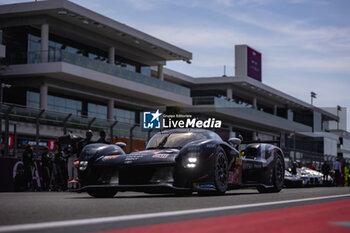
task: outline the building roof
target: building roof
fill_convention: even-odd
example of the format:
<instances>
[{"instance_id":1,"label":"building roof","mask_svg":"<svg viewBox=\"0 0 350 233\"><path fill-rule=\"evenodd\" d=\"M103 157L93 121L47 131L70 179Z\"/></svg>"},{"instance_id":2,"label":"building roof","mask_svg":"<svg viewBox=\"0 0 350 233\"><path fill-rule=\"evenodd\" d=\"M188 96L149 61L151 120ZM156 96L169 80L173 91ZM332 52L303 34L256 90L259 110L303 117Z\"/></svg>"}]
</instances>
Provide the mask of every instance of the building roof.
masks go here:
<instances>
[{"instance_id":1,"label":"building roof","mask_svg":"<svg viewBox=\"0 0 350 233\"><path fill-rule=\"evenodd\" d=\"M0 26L5 26L9 22L11 18L21 18L24 25L26 22L25 17L29 17L48 16L56 20L62 21L66 23L73 24L85 29L104 36L112 40L148 53L161 58L165 61L178 60L190 61L192 58L192 53L180 48L126 25L71 2L66 0L50 0L48 1L43 1L23 3L3 5L0 5Z\"/></svg>"},{"instance_id":2,"label":"building roof","mask_svg":"<svg viewBox=\"0 0 350 233\"><path fill-rule=\"evenodd\" d=\"M329 112L310 104L303 101L285 93L260 82L254 79L247 77L236 76L222 77L223 76L215 77L202 77L196 78L186 75L177 72L169 69L164 69L164 78L176 83L191 87L192 86L208 85L212 86L219 85L228 88L230 85L233 89L241 92L245 92L250 94L254 91L254 95L258 95L266 99L270 99L278 103L282 103L292 108L301 109L305 109L314 110L321 113L326 119L331 120L338 121L339 117Z\"/></svg>"}]
</instances>

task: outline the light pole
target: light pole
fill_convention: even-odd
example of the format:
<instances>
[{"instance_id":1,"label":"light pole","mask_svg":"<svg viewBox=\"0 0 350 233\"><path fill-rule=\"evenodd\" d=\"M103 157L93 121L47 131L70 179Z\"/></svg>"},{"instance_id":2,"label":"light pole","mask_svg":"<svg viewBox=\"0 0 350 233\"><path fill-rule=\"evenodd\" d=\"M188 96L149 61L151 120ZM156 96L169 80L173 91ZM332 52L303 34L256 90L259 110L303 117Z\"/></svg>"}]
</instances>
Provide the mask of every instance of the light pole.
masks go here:
<instances>
[{"instance_id":1,"label":"light pole","mask_svg":"<svg viewBox=\"0 0 350 233\"><path fill-rule=\"evenodd\" d=\"M10 88L11 86L10 84L2 83L0 83L0 113L2 113L3 96L3 89L6 88ZM0 119L0 140L2 143L3 138L2 137L2 116Z\"/></svg>"},{"instance_id":2,"label":"light pole","mask_svg":"<svg viewBox=\"0 0 350 233\"><path fill-rule=\"evenodd\" d=\"M338 116L337 125L337 130L339 130L339 120L340 122L339 115L339 111L343 111L342 110L341 106L337 105L337 118Z\"/></svg>"},{"instance_id":3,"label":"light pole","mask_svg":"<svg viewBox=\"0 0 350 233\"><path fill-rule=\"evenodd\" d=\"M315 97L318 95L316 93L311 91L310 93L311 97L311 105L313 105L313 99L318 97Z\"/></svg>"}]
</instances>

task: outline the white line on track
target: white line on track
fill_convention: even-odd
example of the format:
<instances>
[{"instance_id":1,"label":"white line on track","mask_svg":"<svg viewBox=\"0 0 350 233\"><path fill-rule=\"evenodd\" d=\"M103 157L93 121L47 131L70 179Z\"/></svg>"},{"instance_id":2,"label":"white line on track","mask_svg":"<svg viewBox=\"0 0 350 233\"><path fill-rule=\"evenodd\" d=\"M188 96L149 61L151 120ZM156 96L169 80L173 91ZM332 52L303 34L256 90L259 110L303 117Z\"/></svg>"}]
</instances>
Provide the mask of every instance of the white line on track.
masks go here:
<instances>
[{"instance_id":1,"label":"white line on track","mask_svg":"<svg viewBox=\"0 0 350 233\"><path fill-rule=\"evenodd\" d=\"M308 198L289 200L271 202L267 202L250 204L237 205L221 207L206 208L187 210L174 211L153 213L119 216L104 217L98 218L79 219L75 220L55 221L51 222L35 223L15 225L0 226L0 232L13 232L18 231L37 230L41 230L51 228L57 228L84 225L99 224L113 222L118 222L151 218L159 218L191 214L196 214L220 211L239 209L255 207L275 205L302 202L318 200L338 198L345 197L350 197L350 194L344 194L338 195L327 196Z\"/></svg>"}]
</instances>

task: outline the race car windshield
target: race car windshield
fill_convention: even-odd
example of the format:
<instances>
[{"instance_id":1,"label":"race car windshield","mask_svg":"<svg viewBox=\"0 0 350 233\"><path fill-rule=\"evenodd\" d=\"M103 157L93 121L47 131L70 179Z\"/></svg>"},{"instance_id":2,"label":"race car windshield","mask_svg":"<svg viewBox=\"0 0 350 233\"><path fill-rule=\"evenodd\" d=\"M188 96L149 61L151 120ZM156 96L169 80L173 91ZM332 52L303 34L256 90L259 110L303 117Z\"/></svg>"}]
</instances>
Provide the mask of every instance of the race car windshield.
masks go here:
<instances>
[{"instance_id":1,"label":"race car windshield","mask_svg":"<svg viewBox=\"0 0 350 233\"><path fill-rule=\"evenodd\" d=\"M178 133L162 134L158 134L152 137L150 141L149 141L147 145L147 149L164 148L180 148L188 143L192 141L203 139L207 139L209 137L201 133L186 132L188 133Z\"/></svg>"}]
</instances>

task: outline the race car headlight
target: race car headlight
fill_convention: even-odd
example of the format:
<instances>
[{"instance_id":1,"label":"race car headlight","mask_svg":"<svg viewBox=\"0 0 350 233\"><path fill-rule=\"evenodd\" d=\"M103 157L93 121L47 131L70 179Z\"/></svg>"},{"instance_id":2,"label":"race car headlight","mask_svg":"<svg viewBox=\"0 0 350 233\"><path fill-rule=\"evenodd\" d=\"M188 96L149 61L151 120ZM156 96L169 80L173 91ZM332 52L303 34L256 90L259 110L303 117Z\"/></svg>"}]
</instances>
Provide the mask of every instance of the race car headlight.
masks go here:
<instances>
[{"instance_id":1,"label":"race car headlight","mask_svg":"<svg viewBox=\"0 0 350 233\"><path fill-rule=\"evenodd\" d=\"M79 166L79 170L83 171L87 169L88 163L88 161L80 161Z\"/></svg>"},{"instance_id":2,"label":"race car headlight","mask_svg":"<svg viewBox=\"0 0 350 233\"><path fill-rule=\"evenodd\" d=\"M188 160L189 163L196 163L198 159L195 157L189 157Z\"/></svg>"},{"instance_id":3,"label":"race car headlight","mask_svg":"<svg viewBox=\"0 0 350 233\"><path fill-rule=\"evenodd\" d=\"M197 165L199 161L199 154L197 153L189 153L188 155L183 158L183 166L186 168L195 168Z\"/></svg>"}]
</instances>

